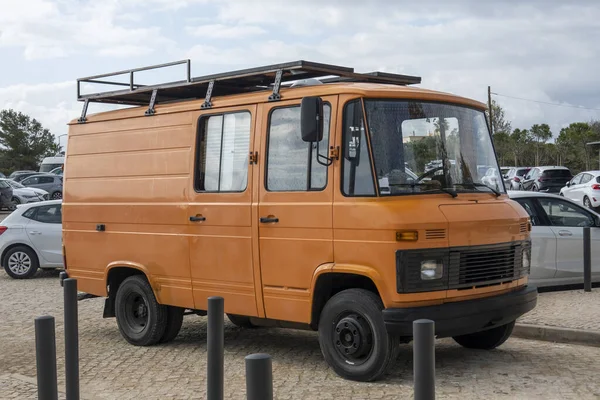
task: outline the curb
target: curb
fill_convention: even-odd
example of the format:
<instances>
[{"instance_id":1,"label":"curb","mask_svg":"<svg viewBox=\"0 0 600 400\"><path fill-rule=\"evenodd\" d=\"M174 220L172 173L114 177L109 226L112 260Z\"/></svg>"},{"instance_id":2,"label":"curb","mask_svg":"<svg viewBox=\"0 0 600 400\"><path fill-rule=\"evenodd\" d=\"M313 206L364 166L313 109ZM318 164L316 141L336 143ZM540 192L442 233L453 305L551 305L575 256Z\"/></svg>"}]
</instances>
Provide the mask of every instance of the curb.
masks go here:
<instances>
[{"instance_id":1,"label":"curb","mask_svg":"<svg viewBox=\"0 0 600 400\"><path fill-rule=\"evenodd\" d=\"M526 324L519 323L515 325L512 336L524 339L536 340L563 343L585 345L589 346L600 347L600 331L594 331L556 327L550 326Z\"/></svg>"}]
</instances>

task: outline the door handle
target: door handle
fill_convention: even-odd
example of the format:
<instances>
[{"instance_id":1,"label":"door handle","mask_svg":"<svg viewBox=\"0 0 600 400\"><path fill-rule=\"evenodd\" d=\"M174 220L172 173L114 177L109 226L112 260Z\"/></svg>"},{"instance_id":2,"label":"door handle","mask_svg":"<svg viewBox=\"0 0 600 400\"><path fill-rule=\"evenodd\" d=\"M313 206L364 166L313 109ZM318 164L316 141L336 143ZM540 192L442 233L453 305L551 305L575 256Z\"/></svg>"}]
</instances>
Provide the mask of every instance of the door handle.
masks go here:
<instances>
[{"instance_id":1,"label":"door handle","mask_svg":"<svg viewBox=\"0 0 600 400\"><path fill-rule=\"evenodd\" d=\"M267 216L269 217L261 217L260 220L261 223L278 223L279 221L280 220L276 217L272 216Z\"/></svg>"},{"instance_id":2,"label":"door handle","mask_svg":"<svg viewBox=\"0 0 600 400\"><path fill-rule=\"evenodd\" d=\"M35 235L40 235L43 234L39 231L30 231L30 234Z\"/></svg>"},{"instance_id":3,"label":"door handle","mask_svg":"<svg viewBox=\"0 0 600 400\"><path fill-rule=\"evenodd\" d=\"M559 236L571 236L573 235L571 231L563 230L561 230L557 233L559 233Z\"/></svg>"},{"instance_id":4,"label":"door handle","mask_svg":"<svg viewBox=\"0 0 600 400\"><path fill-rule=\"evenodd\" d=\"M189 219L192 222L198 222L205 221L206 219L205 217L201 215L196 215L198 216L190 216Z\"/></svg>"}]
</instances>

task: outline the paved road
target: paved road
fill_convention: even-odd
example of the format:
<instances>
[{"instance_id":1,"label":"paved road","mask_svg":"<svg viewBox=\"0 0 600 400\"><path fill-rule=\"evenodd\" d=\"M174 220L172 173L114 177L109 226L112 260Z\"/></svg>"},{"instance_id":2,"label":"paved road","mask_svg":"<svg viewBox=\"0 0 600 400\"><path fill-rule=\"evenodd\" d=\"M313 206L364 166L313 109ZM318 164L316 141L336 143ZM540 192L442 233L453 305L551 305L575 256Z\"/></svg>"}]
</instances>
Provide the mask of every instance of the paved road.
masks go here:
<instances>
[{"instance_id":1,"label":"paved road","mask_svg":"<svg viewBox=\"0 0 600 400\"><path fill-rule=\"evenodd\" d=\"M83 399L170 399L205 399L206 341L206 317L187 316L181 333L174 343L146 348L129 346L120 336L114 319L102 319L102 299L91 299L79 303L80 323L81 382ZM437 341L437 392L440 399L596 399L600 397L600 383L596 375L600 367L600 348L511 339L498 350L491 352L472 351L463 349L450 340ZM369 384L350 382L338 378L323 361L315 333L280 329L239 329L227 322L225 329L225 398L230 399L245 399L244 357L250 353L265 352L274 356L274 390L276 399L376 399L409 398L412 394L412 354L410 345L405 345L394 369L384 381ZM4 272L0 272L0 398L36 398L35 386L34 317L46 314L54 315L57 320L57 349L59 357L59 387L64 387L63 368L62 292L55 272L38 274L35 279L20 281L10 279Z\"/></svg>"}]
</instances>

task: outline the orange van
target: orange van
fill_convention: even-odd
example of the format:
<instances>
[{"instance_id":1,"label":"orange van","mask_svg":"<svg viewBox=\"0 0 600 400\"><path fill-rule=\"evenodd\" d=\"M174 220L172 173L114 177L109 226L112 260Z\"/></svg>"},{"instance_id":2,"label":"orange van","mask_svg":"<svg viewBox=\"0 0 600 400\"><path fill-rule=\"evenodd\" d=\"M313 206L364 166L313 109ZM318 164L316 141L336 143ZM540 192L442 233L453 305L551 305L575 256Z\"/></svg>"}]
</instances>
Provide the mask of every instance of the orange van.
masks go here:
<instances>
[{"instance_id":1,"label":"orange van","mask_svg":"<svg viewBox=\"0 0 600 400\"><path fill-rule=\"evenodd\" d=\"M81 118L70 122L64 180L63 235L66 276L78 279L79 290L105 299L104 317L115 317L122 336L136 346L172 341L179 333L185 309L204 315L209 296L222 296L229 319L238 326L278 326L316 330L324 358L337 374L348 379L367 381L379 378L396 358L402 342L411 341L413 320L424 318L435 320L436 337L452 337L464 347L493 350L510 337L516 318L536 307L537 289L527 284L530 258L530 225L526 211L507 197L502 183L492 188L480 182L488 168L499 169L486 119L484 104L458 96L416 88L421 78L380 72L357 73L351 68L302 61L192 78L189 61L183 62L188 74L180 81L144 86L134 83L140 71L179 66L173 63L78 79L78 99L85 102ZM134 106L87 116L88 104L98 102ZM90 84L124 84L124 89L86 94L80 92ZM106 80L123 73L129 82Z\"/></svg>"}]
</instances>

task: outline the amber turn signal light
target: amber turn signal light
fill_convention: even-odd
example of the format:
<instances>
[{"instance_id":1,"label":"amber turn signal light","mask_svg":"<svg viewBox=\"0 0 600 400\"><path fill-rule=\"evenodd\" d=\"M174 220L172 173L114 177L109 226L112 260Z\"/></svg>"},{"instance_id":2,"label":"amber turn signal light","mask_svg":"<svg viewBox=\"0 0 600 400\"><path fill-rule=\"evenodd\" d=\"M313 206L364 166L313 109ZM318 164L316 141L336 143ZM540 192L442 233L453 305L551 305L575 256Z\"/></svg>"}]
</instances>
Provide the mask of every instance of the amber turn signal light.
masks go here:
<instances>
[{"instance_id":1,"label":"amber turn signal light","mask_svg":"<svg viewBox=\"0 0 600 400\"><path fill-rule=\"evenodd\" d=\"M400 232L396 232L396 240L399 241L417 241L418 239L418 231L402 231Z\"/></svg>"}]
</instances>

